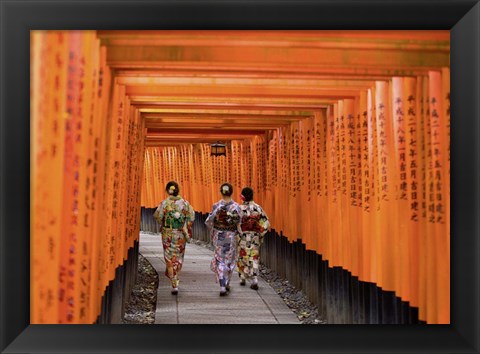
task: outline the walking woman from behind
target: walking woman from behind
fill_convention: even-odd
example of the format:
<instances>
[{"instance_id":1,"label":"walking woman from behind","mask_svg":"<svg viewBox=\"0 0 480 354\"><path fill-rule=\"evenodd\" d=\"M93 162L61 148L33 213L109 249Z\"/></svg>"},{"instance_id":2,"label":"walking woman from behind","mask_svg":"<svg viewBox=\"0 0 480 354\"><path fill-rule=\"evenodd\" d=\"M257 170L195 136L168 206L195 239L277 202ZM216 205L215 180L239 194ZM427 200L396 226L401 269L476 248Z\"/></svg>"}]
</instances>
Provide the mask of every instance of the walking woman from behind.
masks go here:
<instances>
[{"instance_id":1,"label":"walking woman from behind","mask_svg":"<svg viewBox=\"0 0 480 354\"><path fill-rule=\"evenodd\" d=\"M241 215L241 232L238 236L237 244L238 250L237 268L241 279L240 285L245 285L247 278L251 283L251 289L258 290L259 250L260 247L263 242L263 238L270 226L270 224L267 216L261 207L253 201L254 190L248 186L242 189L240 197L243 203L240 205Z\"/></svg>"},{"instance_id":2,"label":"walking woman from behind","mask_svg":"<svg viewBox=\"0 0 480 354\"><path fill-rule=\"evenodd\" d=\"M166 268L165 275L170 279L172 286L172 294L176 295L178 291L179 280L178 275L182 267L184 256L186 242L190 240L191 236L192 225L195 218L194 211L190 204L179 195L179 185L174 181L169 181L166 186L167 198L163 200L154 213L154 217L160 225L160 231L162 239Z\"/></svg>"},{"instance_id":3,"label":"walking woman from behind","mask_svg":"<svg viewBox=\"0 0 480 354\"><path fill-rule=\"evenodd\" d=\"M236 239L239 232L240 214L239 204L232 200L231 196L233 192L233 187L228 183L223 183L220 189L222 199L214 205L212 211L206 220L205 223L211 232L213 245L215 248L214 255L211 264L211 270L215 273L217 282L220 284L220 296L225 296L230 289L229 283L232 273L235 268L236 258Z\"/></svg>"}]
</instances>

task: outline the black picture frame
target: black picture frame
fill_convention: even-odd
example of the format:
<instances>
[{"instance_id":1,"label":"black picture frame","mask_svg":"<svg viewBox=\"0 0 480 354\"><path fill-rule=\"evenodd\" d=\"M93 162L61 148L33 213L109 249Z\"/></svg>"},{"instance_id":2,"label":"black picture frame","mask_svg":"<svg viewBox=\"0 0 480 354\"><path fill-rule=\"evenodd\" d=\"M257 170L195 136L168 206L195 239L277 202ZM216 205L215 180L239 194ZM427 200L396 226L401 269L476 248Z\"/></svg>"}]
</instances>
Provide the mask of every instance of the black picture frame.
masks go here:
<instances>
[{"instance_id":1,"label":"black picture frame","mask_svg":"<svg viewBox=\"0 0 480 354\"><path fill-rule=\"evenodd\" d=\"M1 243L0 248L0 350L4 353L220 353L281 353L354 352L479 353L479 317L479 213L480 69L480 3L471 0L393 1L293 1L137 1L131 0L105 1L90 1L0 0L1 51L0 122L1 149L0 210ZM451 29L451 261L451 325L401 326L373 325L281 326L229 325L175 325L69 325L29 325L29 255L30 213L29 170L30 166L29 89L29 31L39 29L388 29Z\"/></svg>"}]
</instances>

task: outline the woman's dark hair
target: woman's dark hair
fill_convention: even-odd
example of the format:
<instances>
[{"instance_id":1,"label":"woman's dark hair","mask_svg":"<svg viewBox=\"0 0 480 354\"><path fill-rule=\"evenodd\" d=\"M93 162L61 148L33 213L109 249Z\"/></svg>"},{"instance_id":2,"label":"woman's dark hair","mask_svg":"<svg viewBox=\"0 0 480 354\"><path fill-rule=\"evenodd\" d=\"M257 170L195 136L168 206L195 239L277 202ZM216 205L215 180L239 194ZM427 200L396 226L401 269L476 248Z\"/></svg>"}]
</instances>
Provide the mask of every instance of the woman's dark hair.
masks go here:
<instances>
[{"instance_id":1,"label":"woman's dark hair","mask_svg":"<svg viewBox=\"0 0 480 354\"><path fill-rule=\"evenodd\" d=\"M220 193L225 196L231 196L233 192L233 186L231 184L227 183L223 183L220 188ZM228 190L227 188L228 186Z\"/></svg>"},{"instance_id":2,"label":"woman's dark hair","mask_svg":"<svg viewBox=\"0 0 480 354\"><path fill-rule=\"evenodd\" d=\"M245 187L244 189L243 187L241 194L245 197L245 201L249 201L253 200L254 191L253 190L251 187Z\"/></svg>"},{"instance_id":3,"label":"woman's dark hair","mask_svg":"<svg viewBox=\"0 0 480 354\"><path fill-rule=\"evenodd\" d=\"M170 195L174 196L178 196L179 192L179 187L177 182L173 181L169 181L166 186L166 192Z\"/></svg>"}]
</instances>

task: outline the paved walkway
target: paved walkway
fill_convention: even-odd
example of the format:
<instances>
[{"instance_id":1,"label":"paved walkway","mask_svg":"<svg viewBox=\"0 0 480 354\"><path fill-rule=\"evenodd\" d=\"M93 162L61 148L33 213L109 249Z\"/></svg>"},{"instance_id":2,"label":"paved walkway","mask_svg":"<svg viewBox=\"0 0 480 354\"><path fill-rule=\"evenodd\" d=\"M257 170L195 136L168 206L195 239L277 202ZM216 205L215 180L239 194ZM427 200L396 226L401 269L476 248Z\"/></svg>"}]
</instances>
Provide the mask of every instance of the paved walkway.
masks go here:
<instances>
[{"instance_id":1,"label":"paved walkway","mask_svg":"<svg viewBox=\"0 0 480 354\"><path fill-rule=\"evenodd\" d=\"M230 293L224 297L219 297L219 285L215 281L214 273L210 269L210 263L213 252L201 246L193 244L187 244L183 268L180 275L179 295L172 295L170 282L164 274L165 266L160 236L150 234L140 233L140 252L152 265L159 275L159 285L157 293L157 305L155 319L155 324L301 324L296 316L287 306L276 292L271 288L269 284L259 277L259 291L251 290L249 285L240 286L238 275L233 274Z\"/></svg>"}]
</instances>

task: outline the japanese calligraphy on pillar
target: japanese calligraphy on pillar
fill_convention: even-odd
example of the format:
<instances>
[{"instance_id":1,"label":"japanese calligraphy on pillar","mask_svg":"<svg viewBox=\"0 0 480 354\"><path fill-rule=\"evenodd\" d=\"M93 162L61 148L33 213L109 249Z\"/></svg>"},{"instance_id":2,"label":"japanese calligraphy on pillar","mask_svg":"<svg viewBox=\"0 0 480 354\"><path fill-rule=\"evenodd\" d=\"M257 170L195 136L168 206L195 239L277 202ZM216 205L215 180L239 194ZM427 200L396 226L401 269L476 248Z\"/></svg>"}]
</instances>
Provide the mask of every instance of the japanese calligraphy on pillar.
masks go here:
<instances>
[{"instance_id":1,"label":"japanese calligraphy on pillar","mask_svg":"<svg viewBox=\"0 0 480 354\"><path fill-rule=\"evenodd\" d=\"M448 91L445 96L446 107L445 108L446 120L445 125L448 144L447 156L448 166L447 165L448 170L448 174L450 174L450 92Z\"/></svg>"},{"instance_id":2,"label":"japanese calligraphy on pillar","mask_svg":"<svg viewBox=\"0 0 480 354\"><path fill-rule=\"evenodd\" d=\"M294 197L296 196L296 175L297 177L296 169L297 167L296 162L296 158L295 158L297 153L295 143L296 142L295 137L295 132L293 127L292 129L288 137L289 137L289 150L290 152L289 157L290 167L291 165L290 181L289 186L291 195Z\"/></svg>"},{"instance_id":3,"label":"japanese calligraphy on pillar","mask_svg":"<svg viewBox=\"0 0 480 354\"><path fill-rule=\"evenodd\" d=\"M320 135L320 147L322 155L322 159L318 160L319 164L323 164L323 178L320 170L318 178L322 179L324 181L318 181L320 184L319 190L322 190L321 186L323 183L323 190L324 196L328 196L329 192L328 183L328 154L327 150L328 128L328 116L325 110L324 116L321 116L321 126L319 131ZM331 107L327 109L331 110Z\"/></svg>"},{"instance_id":4,"label":"japanese calligraphy on pillar","mask_svg":"<svg viewBox=\"0 0 480 354\"><path fill-rule=\"evenodd\" d=\"M442 146L442 141L444 118L442 105L441 88L441 72L431 71L429 75L430 108L431 124L431 139L432 161L432 172L434 176L434 187L430 194L434 194L433 201L430 199L429 209L433 207L434 215L434 219L429 218L429 221L442 224L445 223L445 209L443 191L443 156L444 152Z\"/></svg>"},{"instance_id":5,"label":"japanese calligraphy on pillar","mask_svg":"<svg viewBox=\"0 0 480 354\"><path fill-rule=\"evenodd\" d=\"M277 187L278 185L278 153L279 149L278 134L276 130L271 141L272 157L271 161L272 165L269 167L269 171L271 171L272 175L272 187Z\"/></svg>"},{"instance_id":6,"label":"japanese calligraphy on pillar","mask_svg":"<svg viewBox=\"0 0 480 354\"><path fill-rule=\"evenodd\" d=\"M367 110L362 112L361 121L361 152L362 178L362 197L363 195L362 202L363 211L370 212L370 190L371 186L370 171L370 156L371 152L369 148L369 142L372 140L369 140L369 116L372 117L372 114L369 115ZM370 100L366 103L369 104Z\"/></svg>"},{"instance_id":7,"label":"japanese calligraphy on pillar","mask_svg":"<svg viewBox=\"0 0 480 354\"><path fill-rule=\"evenodd\" d=\"M78 113L78 99L80 87L79 82L79 74L78 67L80 55L81 45L79 34L75 33L70 35L70 42L68 62L67 95L67 110L69 117L66 121L65 130L66 130L65 141L65 161L64 200L66 205L65 212L70 215L65 216L63 222L64 228L61 232L67 235L66 242L67 247L63 247L61 268L59 276L60 282L61 323L73 323L74 319L74 309L77 304L75 301L75 280L76 256L78 249L78 221L79 196L78 192L79 170L80 158L79 160L78 152L75 148L75 141L81 137L77 131L79 122L77 115ZM61 286L64 282L65 287Z\"/></svg>"},{"instance_id":8,"label":"japanese calligraphy on pillar","mask_svg":"<svg viewBox=\"0 0 480 354\"><path fill-rule=\"evenodd\" d=\"M294 180L293 186L294 184L294 196L297 196L301 189L301 183L302 185L301 176L300 178L301 171L300 167L302 159L301 147L300 138L300 132L298 126L295 127L295 128L293 140L294 152L294 163L295 167Z\"/></svg>"},{"instance_id":9,"label":"japanese calligraphy on pillar","mask_svg":"<svg viewBox=\"0 0 480 354\"><path fill-rule=\"evenodd\" d=\"M91 35L84 35L82 38L82 48L78 67L79 72L78 118L76 143L79 158L78 179L78 195L80 203L79 210L79 222L78 226L79 244L77 258L77 263L75 271L76 275L77 290L76 295L77 306L74 310L76 322L86 323L86 309L88 305L89 297L87 286L90 282L88 269L90 264L89 256L91 251L91 245L89 241L89 228L90 210L86 206L86 200L89 196L87 187L91 184L91 170L87 164L89 159L89 149L90 135L93 134L93 126L90 124L93 113L91 97L94 96L95 90L92 85L95 81L92 77L92 64L90 58L96 57L91 51Z\"/></svg>"},{"instance_id":10,"label":"japanese calligraphy on pillar","mask_svg":"<svg viewBox=\"0 0 480 354\"><path fill-rule=\"evenodd\" d=\"M442 96L444 97L443 106L444 104L443 110L445 117L443 125L444 129L443 139L446 139L443 145L444 149L444 170L443 179L445 187L445 197L444 204L445 202L446 225L446 229L449 230L450 224L450 68L442 68Z\"/></svg>"},{"instance_id":11,"label":"japanese calligraphy on pillar","mask_svg":"<svg viewBox=\"0 0 480 354\"><path fill-rule=\"evenodd\" d=\"M247 148L246 160L248 168L247 170L248 175L247 184L253 187L254 189L254 184L253 180L255 176L254 173L253 169L253 165L255 157L254 142L252 141L244 140L244 144Z\"/></svg>"},{"instance_id":12,"label":"japanese calligraphy on pillar","mask_svg":"<svg viewBox=\"0 0 480 354\"><path fill-rule=\"evenodd\" d=\"M402 84L403 84L402 79L394 78L394 84L393 111L395 144L398 162L399 174L399 182L397 198L401 200L407 200L407 192L408 188L407 177L407 166L406 153L405 132L404 113L403 90ZM416 150L410 146L409 153L411 157L415 157Z\"/></svg>"},{"instance_id":13,"label":"japanese calligraphy on pillar","mask_svg":"<svg viewBox=\"0 0 480 354\"><path fill-rule=\"evenodd\" d=\"M435 202L434 179L433 157L432 152L432 124L430 106L430 101L429 80L427 79L424 83L424 108L425 112L424 119L425 153L425 171L424 204L424 214L428 222L433 223L435 222Z\"/></svg>"},{"instance_id":14,"label":"japanese calligraphy on pillar","mask_svg":"<svg viewBox=\"0 0 480 354\"><path fill-rule=\"evenodd\" d=\"M380 195L379 197L381 201L388 201L388 194L389 190L388 183L388 167L387 160L388 156L387 149L386 116L385 97L383 91L384 90L377 90L376 106L377 112L377 126L378 152L380 175Z\"/></svg>"},{"instance_id":15,"label":"japanese calligraphy on pillar","mask_svg":"<svg viewBox=\"0 0 480 354\"><path fill-rule=\"evenodd\" d=\"M405 105L407 111L406 128L406 143L408 147L407 162L409 178L410 182L408 195L409 193L410 213L410 220L417 222L419 221L419 197L418 193L419 189L418 187L419 177L418 168L419 164L418 157L419 159L417 139L417 131L418 127L417 123L416 104L416 98L412 91L407 96L407 101Z\"/></svg>"},{"instance_id":16,"label":"japanese calligraphy on pillar","mask_svg":"<svg viewBox=\"0 0 480 354\"><path fill-rule=\"evenodd\" d=\"M316 116L314 120L314 131L315 163L315 168L313 172L314 183L317 196L323 196L322 185L322 162L323 164L322 157L322 128L323 130L321 118L320 116Z\"/></svg>"},{"instance_id":17,"label":"japanese calligraphy on pillar","mask_svg":"<svg viewBox=\"0 0 480 354\"><path fill-rule=\"evenodd\" d=\"M279 145L278 162L280 166L282 166L286 167L288 162L286 148L287 150L286 134L287 134L285 130L280 130L279 133ZM287 187L287 168L280 168L279 170L280 186L284 191Z\"/></svg>"},{"instance_id":18,"label":"japanese calligraphy on pillar","mask_svg":"<svg viewBox=\"0 0 480 354\"><path fill-rule=\"evenodd\" d=\"M58 293L65 290L64 284L59 284L50 280L58 278L58 267L61 249L60 239L62 223L61 213L62 207L63 189L58 187L62 184L63 173L50 174L54 171L63 171L64 145L65 140L63 125L65 106L67 51L66 39L62 33L55 34L35 31L31 33L31 50L33 61L30 70L38 74L32 77L32 99L31 103L32 125L32 163L35 168L31 170L32 176L32 225L35 230L31 251L32 258L31 311L31 322L36 323L56 323L58 319Z\"/></svg>"},{"instance_id":19,"label":"japanese calligraphy on pillar","mask_svg":"<svg viewBox=\"0 0 480 354\"><path fill-rule=\"evenodd\" d=\"M357 190L357 167L356 158L357 152L355 148L356 141L355 119L354 114L350 113L347 116L347 129L348 137L347 135L348 143L348 152L347 152L349 159L348 158L349 164L348 168L350 172L350 179L349 183L350 187L349 194L350 192L350 204L353 206L357 206L357 197L358 199Z\"/></svg>"},{"instance_id":20,"label":"japanese calligraphy on pillar","mask_svg":"<svg viewBox=\"0 0 480 354\"><path fill-rule=\"evenodd\" d=\"M379 179L378 158L378 144L376 143L377 137L377 115L375 101L376 92L374 88L368 90L368 113L367 117L368 125L368 137L367 141L368 153L367 171L365 175L365 187L364 210L368 211L372 210L372 205L378 209L379 207L379 186L380 184L378 180Z\"/></svg>"},{"instance_id":21,"label":"japanese calligraphy on pillar","mask_svg":"<svg viewBox=\"0 0 480 354\"><path fill-rule=\"evenodd\" d=\"M261 171L262 189L266 189L267 185L267 174L266 170L267 168L266 163L267 159L266 159L268 152L268 147L267 142L265 138L262 138L260 152L262 156L261 158L262 164L261 163L262 168Z\"/></svg>"},{"instance_id":22,"label":"japanese calligraphy on pillar","mask_svg":"<svg viewBox=\"0 0 480 354\"><path fill-rule=\"evenodd\" d=\"M363 129L362 125L363 121L363 116L367 114L367 91L361 91L360 93L358 109L356 116L355 123L355 132L356 152L355 150L356 158L356 170L358 191L357 196L357 206L362 209L363 207L363 171L362 167L363 163L362 155L363 151Z\"/></svg>"},{"instance_id":23,"label":"japanese calligraphy on pillar","mask_svg":"<svg viewBox=\"0 0 480 354\"><path fill-rule=\"evenodd\" d=\"M240 185L242 184L241 165L242 164L241 147L240 145L237 141L236 146L236 151L237 157L236 162L237 180L238 185Z\"/></svg>"},{"instance_id":24,"label":"japanese calligraphy on pillar","mask_svg":"<svg viewBox=\"0 0 480 354\"><path fill-rule=\"evenodd\" d=\"M339 151L339 145L337 137L338 131L339 121L338 112L338 108L334 105L334 111L329 122L329 128L330 150L330 156L331 168L332 173L331 175L332 191L331 195L333 204L337 201L338 175L338 171Z\"/></svg>"},{"instance_id":25,"label":"japanese calligraphy on pillar","mask_svg":"<svg viewBox=\"0 0 480 354\"><path fill-rule=\"evenodd\" d=\"M266 173L267 178L266 181L266 190L269 191L271 190L273 183L273 145L274 137L273 137L271 132L267 133L267 150Z\"/></svg>"},{"instance_id":26,"label":"japanese calligraphy on pillar","mask_svg":"<svg viewBox=\"0 0 480 354\"><path fill-rule=\"evenodd\" d=\"M347 141L346 132L347 118L345 114L345 104L340 105L342 108L340 115L339 132L339 143L340 155L339 164L338 168L339 174L338 178L341 184L341 191L343 195L347 195Z\"/></svg>"},{"instance_id":27,"label":"japanese calligraphy on pillar","mask_svg":"<svg viewBox=\"0 0 480 354\"><path fill-rule=\"evenodd\" d=\"M307 177L307 200L310 201L311 199L312 191L312 187L314 179L314 173L312 167L311 169L312 163L312 150L313 130L308 127L305 136L307 141L306 142L306 161L303 163L306 163Z\"/></svg>"},{"instance_id":28,"label":"japanese calligraphy on pillar","mask_svg":"<svg viewBox=\"0 0 480 354\"><path fill-rule=\"evenodd\" d=\"M265 187L264 178L264 169L263 165L265 160L264 155L264 148L263 139L259 139L257 140L256 149L256 161L254 165L255 166L256 164L257 168L257 177L256 175L257 183L257 187L258 189L263 191Z\"/></svg>"},{"instance_id":29,"label":"japanese calligraphy on pillar","mask_svg":"<svg viewBox=\"0 0 480 354\"><path fill-rule=\"evenodd\" d=\"M123 99L120 99L117 109L116 113L115 138L115 146L114 144L116 150L115 155L114 165L113 188L112 218L114 221L118 219L118 211L120 184L120 163L121 153L120 153L122 138L123 123L124 105ZM112 244L112 255L115 251Z\"/></svg>"},{"instance_id":30,"label":"japanese calligraphy on pillar","mask_svg":"<svg viewBox=\"0 0 480 354\"><path fill-rule=\"evenodd\" d=\"M425 77L417 77L417 112L418 117L417 126L417 136L419 144L418 152L420 153L418 157L420 173L419 190L422 194L416 194L419 199L420 215L422 218L426 218L426 176L427 172L426 146L427 141L425 124L426 116L425 101L424 96L428 94L425 90Z\"/></svg>"}]
</instances>

